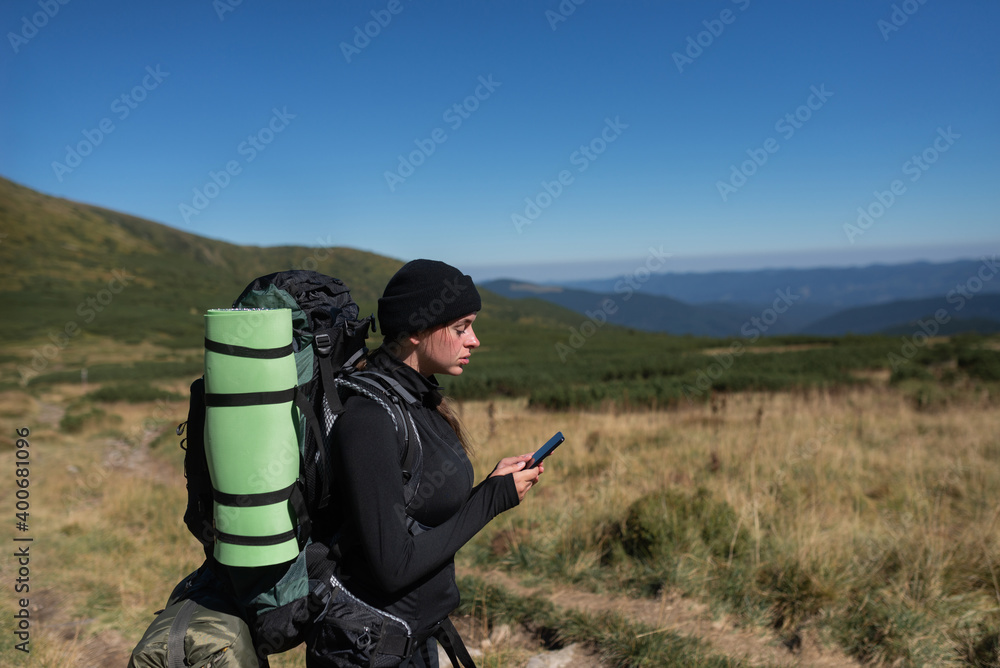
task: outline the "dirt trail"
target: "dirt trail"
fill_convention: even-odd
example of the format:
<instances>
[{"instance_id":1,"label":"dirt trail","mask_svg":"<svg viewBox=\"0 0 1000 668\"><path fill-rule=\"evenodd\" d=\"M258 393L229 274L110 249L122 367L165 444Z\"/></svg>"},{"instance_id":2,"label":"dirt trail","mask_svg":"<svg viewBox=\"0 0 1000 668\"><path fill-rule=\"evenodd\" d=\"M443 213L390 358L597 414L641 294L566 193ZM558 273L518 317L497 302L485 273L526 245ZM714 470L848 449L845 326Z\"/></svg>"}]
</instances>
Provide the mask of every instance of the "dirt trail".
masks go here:
<instances>
[{"instance_id":1,"label":"dirt trail","mask_svg":"<svg viewBox=\"0 0 1000 668\"><path fill-rule=\"evenodd\" d=\"M857 668L860 664L835 649L821 646L814 633L807 631L803 633L800 644L794 652L788 649L775 634L762 632L757 632L741 628L730 618L713 616L706 605L682 597L675 593L667 593L658 600L629 598L622 596L596 594L561 585L550 588L527 588L510 575L497 571L469 571L488 582L521 596L536 595L551 601L555 606L590 613L615 612L658 630L673 632L705 641L716 651L730 657L743 659L754 665L783 666L814 666L824 668Z\"/></svg>"}]
</instances>

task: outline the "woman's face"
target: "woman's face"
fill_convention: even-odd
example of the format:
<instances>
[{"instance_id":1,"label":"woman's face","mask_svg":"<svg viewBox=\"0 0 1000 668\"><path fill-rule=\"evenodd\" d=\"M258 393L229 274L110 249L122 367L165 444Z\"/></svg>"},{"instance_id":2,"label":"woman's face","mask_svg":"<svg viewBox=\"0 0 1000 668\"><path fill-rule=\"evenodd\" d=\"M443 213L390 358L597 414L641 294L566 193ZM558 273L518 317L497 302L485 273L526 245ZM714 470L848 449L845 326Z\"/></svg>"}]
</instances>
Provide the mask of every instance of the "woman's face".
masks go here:
<instances>
[{"instance_id":1,"label":"woman's face","mask_svg":"<svg viewBox=\"0 0 1000 668\"><path fill-rule=\"evenodd\" d=\"M473 313L421 334L416 349L417 370L425 376L440 373L457 376L461 374L468 363L472 350L481 345L473 330L473 323L477 315Z\"/></svg>"}]
</instances>

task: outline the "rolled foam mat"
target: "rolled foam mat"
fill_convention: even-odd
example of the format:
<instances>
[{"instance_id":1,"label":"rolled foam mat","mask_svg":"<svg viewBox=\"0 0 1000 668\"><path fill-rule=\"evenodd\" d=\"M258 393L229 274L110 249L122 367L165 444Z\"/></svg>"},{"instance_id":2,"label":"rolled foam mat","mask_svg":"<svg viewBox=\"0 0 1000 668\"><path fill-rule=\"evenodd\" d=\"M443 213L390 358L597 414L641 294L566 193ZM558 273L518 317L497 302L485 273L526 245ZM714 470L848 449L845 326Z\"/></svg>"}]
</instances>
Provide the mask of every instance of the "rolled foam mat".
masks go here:
<instances>
[{"instance_id":1,"label":"rolled foam mat","mask_svg":"<svg viewBox=\"0 0 1000 668\"><path fill-rule=\"evenodd\" d=\"M205 388L206 392L206 454L215 495L214 517L217 534L214 555L220 563L230 566L250 567L278 564L294 559L300 550L295 534L296 516L287 497L299 476L298 415L293 401L297 375L292 343L291 309L219 309L206 312Z\"/></svg>"}]
</instances>

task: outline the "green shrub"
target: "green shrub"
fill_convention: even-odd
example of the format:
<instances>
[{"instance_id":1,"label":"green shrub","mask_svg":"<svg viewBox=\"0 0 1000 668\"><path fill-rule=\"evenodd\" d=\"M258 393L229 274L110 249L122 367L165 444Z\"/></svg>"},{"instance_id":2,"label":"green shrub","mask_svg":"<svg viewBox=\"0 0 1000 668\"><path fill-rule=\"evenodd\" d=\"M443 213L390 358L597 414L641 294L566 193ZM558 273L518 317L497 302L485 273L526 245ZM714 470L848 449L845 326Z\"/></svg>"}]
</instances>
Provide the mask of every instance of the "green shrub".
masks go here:
<instances>
[{"instance_id":1,"label":"green shrub","mask_svg":"<svg viewBox=\"0 0 1000 668\"><path fill-rule=\"evenodd\" d=\"M992 382L1000 381L1000 351L985 349L972 349L960 352L957 358L958 366L972 377L985 381Z\"/></svg>"},{"instance_id":2,"label":"green shrub","mask_svg":"<svg viewBox=\"0 0 1000 668\"><path fill-rule=\"evenodd\" d=\"M941 665L948 649L934 643L935 622L926 614L890 597L884 593L867 590L852 593L846 611L834 620L834 634L842 646L853 656L863 663L883 665Z\"/></svg>"},{"instance_id":3,"label":"green shrub","mask_svg":"<svg viewBox=\"0 0 1000 668\"><path fill-rule=\"evenodd\" d=\"M67 433L79 433L89 424L98 423L106 417L106 413L100 408L80 404L69 407L60 421L60 428Z\"/></svg>"},{"instance_id":4,"label":"green shrub","mask_svg":"<svg viewBox=\"0 0 1000 668\"><path fill-rule=\"evenodd\" d=\"M910 380L925 381L933 381L935 376L925 367L912 362L907 364L902 364L892 371L889 382L894 385Z\"/></svg>"},{"instance_id":5,"label":"green shrub","mask_svg":"<svg viewBox=\"0 0 1000 668\"><path fill-rule=\"evenodd\" d=\"M694 552L725 560L742 556L749 548L749 534L740 524L738 515L726 502L713 500L708 491L702 488L692 495L677 490L667 489L640 498L629 507L623 526L622 544L627 554L635 559L659 561L675 559L685 552Z\"/></svg>"},{"instance_id":6,"label":"green shrub","mask_svg":"<svg viewBox=\"0 0 1000 668\"><path fill-rule=\"evenodd\" d=\"M780 631L795 630L805 622L819 613L833 599L833 595L820 584L817 578L808 572L798 562L791 561L784 563L763 564L757 572L756 582L760 595L769 606L773 628Z\"/></svg>"}]
</instances>

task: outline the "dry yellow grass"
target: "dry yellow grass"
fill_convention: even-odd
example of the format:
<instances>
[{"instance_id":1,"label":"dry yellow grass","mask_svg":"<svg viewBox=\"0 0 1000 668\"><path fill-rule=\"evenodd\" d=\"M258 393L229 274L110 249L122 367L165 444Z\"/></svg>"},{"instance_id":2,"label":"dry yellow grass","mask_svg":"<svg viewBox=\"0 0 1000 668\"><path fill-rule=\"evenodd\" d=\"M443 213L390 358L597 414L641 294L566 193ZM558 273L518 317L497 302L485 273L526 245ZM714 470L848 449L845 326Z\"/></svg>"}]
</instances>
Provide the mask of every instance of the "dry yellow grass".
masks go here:
<instances>
[{"instance_id":1,"label":"dry yellow grass","mask_svg":"<svg viewBox=\"0 0 1000 668\"><path fill-rule=\"evenodd\" d=\"M507 541L490 547L502 561L516 565L525 545L551 567L544 572L578 583L601 572L602 527L620 525L628 507L640 497L662 490L707 490L711 499L724 500L738 515L755 548L754 566L797 567L809 574L814 595L829 602L824 615L847 616L849 592L870 590L872 573L888 574L872 595L883 596L937 628L892 651L942 664L958 657L950 632L982 622L995 625L1000 615L1000 468L1000 413L990 397L978 396L935 413L918 412L900 393L883 388L839 393L732 395L707 404L670 411L615 415L606 413L532 414L516 402L494 402L492 433L481 446L482 471L502 453L527 451L560 428L568 440L550 461L542 484L523 507L498 519L479 541ZM465 418L473 433L491 433L490 411L476 404L465 407ZM688 569L693 576L710 572L694 564ZM875 662L883 655L855 649ZM599 586L615 586L612 578Z\"/></svg>"},{"instance_id":2,"label":"dry yellow grass","mask_svg":"<svg viewBox=\"0 0 1000 668\"><path fill-rule=\"evenodd\" d=\"M897 560L891 586L899 600L920 610L955 611L941 625L995 618L1000 607L1000 466L1000 413L989 398L973 398L935 413L918 412L897 391L868 389L839 393L736 395L664 412L534 412L521 399L463 403L461 416L478 442L477 477L482 478L500 456L532 451L558 429L568 438L548 463L543 480L523 506L494 520L470 551L528 543L553 559L552 577L580 583L601 571L601 529L619 523L629 505L644 495L664 489L691 490L702 488L734 509L764 561L778 553L806 568L833 597L863 582L867 571L891 557ZM58 429L59 407L81 391L58 387L35 396L7 391L0 416L4 451L13 448L15 427L31 428L32 551L32 666L120 665L175 583L200 563L200 548L181 523L185 499L181 451L170 437L150 451L150 444L185 418L186 403L102 406L112 419L71 435ZM955 655L943 630L913 641L926 656L926 645L941 644L941 658ZM11 594L0 599L0 631L9 639L15 602ZM0 651L3 665L27 665L8 643ZM273 666L304 666L300 652L275 659ZM2 562L5 583L13 578L9 560ZM12 508L13 496L4 494L3 508Z\"/></svg>"}]
</instances>

